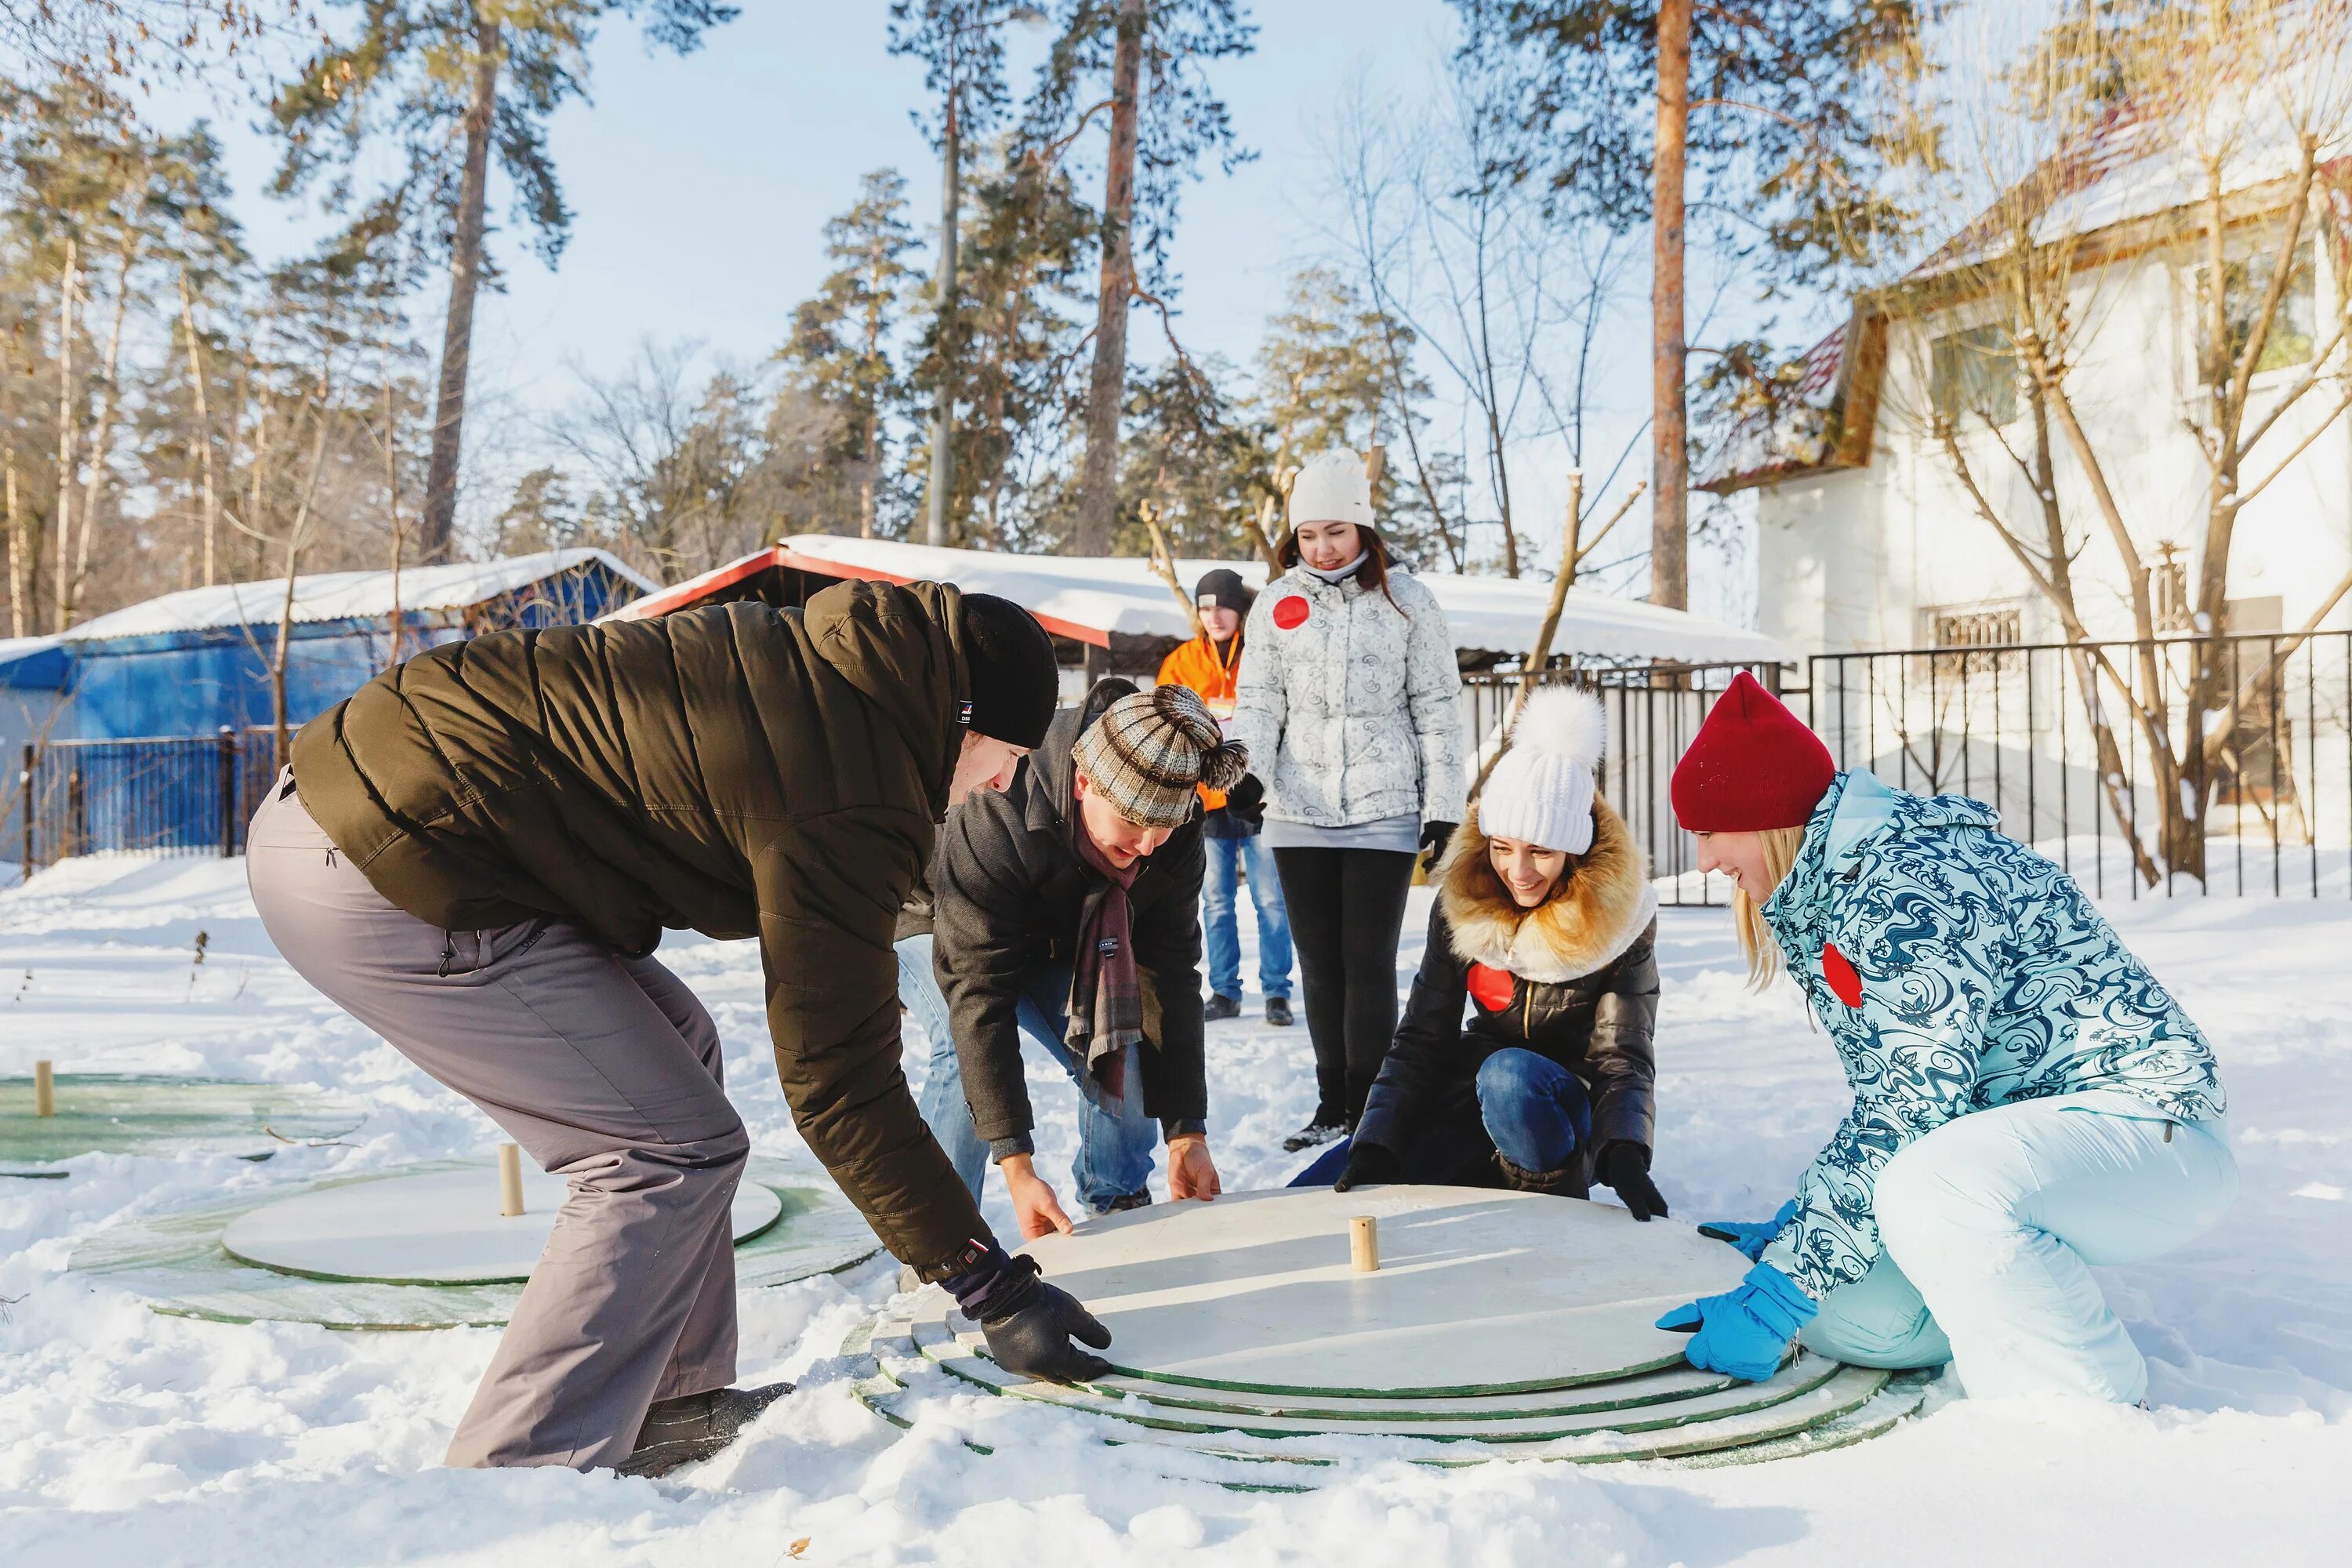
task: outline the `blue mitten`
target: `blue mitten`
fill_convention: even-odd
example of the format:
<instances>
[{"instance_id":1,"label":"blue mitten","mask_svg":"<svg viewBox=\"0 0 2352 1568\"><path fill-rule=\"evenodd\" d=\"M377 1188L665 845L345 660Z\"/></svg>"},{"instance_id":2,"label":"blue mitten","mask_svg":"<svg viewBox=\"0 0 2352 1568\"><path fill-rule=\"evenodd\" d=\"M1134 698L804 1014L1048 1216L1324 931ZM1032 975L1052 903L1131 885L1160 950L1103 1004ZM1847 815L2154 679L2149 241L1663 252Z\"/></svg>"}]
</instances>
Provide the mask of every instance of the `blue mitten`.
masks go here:
<instances>
[{"instance_id":1,"label":"blue mitten","mask_svg":"<svg viewBox=\"0 0 2352 1568\"><path fill-rule=\"evenodd\" d=\"M1792 1340L1818 1312L1818 1306L1789 1277L1771 1265L1759 1263L1746 1275L1741 1285L1732 1292L1701 1299L1668 1312L1655 1322L1658 1329L1695 1333L1685 1355L1692 1364L1752 1383L1766 1382L1778 1371Z\"/></svg>"},{"instance_id":2,"label":"blue mitten","mask_svg":"<svg viewBox=\"0 0 2352 1568\"><path fill-rule=\"evenodd\" d=\"M1783 1205L1772 1220L1766 1222L1714 1221L1698 1226L1699 1234L1731 1244L1752 1262L1760 1260L1760 1254L1798 1213L1798 1201L1792 1198Z\"/></svg>"}]
</instances>

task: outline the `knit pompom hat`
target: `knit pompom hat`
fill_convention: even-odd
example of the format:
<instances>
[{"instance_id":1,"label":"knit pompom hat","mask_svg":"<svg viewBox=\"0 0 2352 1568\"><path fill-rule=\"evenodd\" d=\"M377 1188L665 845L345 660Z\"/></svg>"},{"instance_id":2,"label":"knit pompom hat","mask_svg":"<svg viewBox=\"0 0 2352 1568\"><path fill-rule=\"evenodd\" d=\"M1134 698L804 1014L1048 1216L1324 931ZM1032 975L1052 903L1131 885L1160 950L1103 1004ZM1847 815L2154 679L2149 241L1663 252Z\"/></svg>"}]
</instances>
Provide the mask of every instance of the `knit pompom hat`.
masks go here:
<instances>
[{"instance_id":1,"label":"knit pompom hat","mask_svg":"<svg viewBox=\"0 0 2352 1568\"><path fill-rule=\"evenodd\" d=\"M1361 457L1343 448L1328 451L1309 460L1296 477L1289 494L1287 518L1292 530L1306 522L1343 521L1369 527L1374 523L1370 480Z\"/></svg>"},{"instance_id":2,"label":"knit pompom hat","mask_svg":"<svg viewBox=\"0 0 2352 1568\"><path fill-rule=\"evenodd\" d=\"M1479 798L1478 826L1488 837L1521 840L1549 849L1581 856L1591 848L1595 830L1593 805L1597 772L1605 748L1608 721L1599 699L1580 689L1553 686L1531 695L1511 731L1509 747L1496 763Z\"/></svg>"},{"instance_id":3,"label":"knit pompom hat","mask_svg":"<svg viewBox=\"0 0 2352 1568\"><path fill-rule=\"evenodd\" d=\"M1220 791L1231 790L1246 772L1247 752L1242 743L1226 740L1202 698L1189 688L1170 683L1118 699L1082 733L1072 752L1076 766L1124 819L1146 826L1178 826L1188 819L1198 798L1196 785Z\"/></svg>"},{"instance_id":4,"label":"knit pompom hat","mask_svg":"<svg viewBox=\"0 0 2352 1568\"><path fill-rule=\"evenodd\" d=\"M1680 826L1691 832L1745 832L1803 826L1835 779L1837 769L1824 743L1750 674L1742 671L1711 708L1672 775L1671 800Z\"/></svg>"}]
</instances>

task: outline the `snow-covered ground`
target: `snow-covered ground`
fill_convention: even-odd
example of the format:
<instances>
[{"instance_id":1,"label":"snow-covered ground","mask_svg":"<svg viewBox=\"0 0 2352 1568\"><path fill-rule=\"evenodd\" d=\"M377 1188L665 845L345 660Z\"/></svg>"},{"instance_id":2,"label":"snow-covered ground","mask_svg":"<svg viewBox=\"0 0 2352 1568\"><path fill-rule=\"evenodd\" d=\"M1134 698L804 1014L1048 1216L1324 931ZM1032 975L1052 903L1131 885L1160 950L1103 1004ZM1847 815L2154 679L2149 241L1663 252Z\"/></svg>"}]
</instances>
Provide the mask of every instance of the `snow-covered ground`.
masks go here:
<instances>
[{"instance_id":1,"label":"snow-covered ground","mask_svg":"<svg viewBox=\"0 0 2352 1568\"><path fill-rule=\"evenodd\" d=\"M1756 1468L1503 1466L1445 1472L1370 1459L1306 1496L1247 1495L1162 1478L1146 1450L1101 1446L1074 1416L1020 1409L1017 1446L975 1455L958 1435L1009 1413L948 1400L912 1434L890 1429L851 1400L835 1351L845 1332L892 1292L887 1264L744 1297L743 1377L801 1382L736 1450L667 1484L554 1471L449 1472L436 1461L496 1339L490 1331L364 1334L167 1319L64 1270L74 1245L106 1226L204 1199L491 1147L491 1125L308 990L272 952L244 895L241 863L195 859L68 862L0 895L0 1077L51 1057L62 1069L192 1073L338 1087L365 1096L373 1115L343 1147L289 1151L264 1166L226 1158L81 1157L66 1182L0 1181L0 1558L10 1568L418 1563L560 1568L645 1564L1164 1563L2346 1563L2352 1521L2352 900L2114 900L2109 912L2221 1046L2244 1194L2224 1226L2186 1252L2104 1280L2154 1366L2154 1411L1945 1399L1894 1434L1859 1447ZM1746 994L1723 913L1664 914L1658 1180L1681 1217L1768 1215L1843 1108L1838 1072L1791 991ZM1306 1034L1244 1021L1211 1026L1213 1147L1230 1189L1280 1184L1300 1163L1277 1148L1313 1101ZM727 1039L730 1084L761 1152L803 1156L767 1057L753 948L677 938L663 954L709 1001ZM1040 1068L1041 1170L1065 1177L1075 1129L1066 1081ZM1417 963L1424 895L1417 895L1399 973Z\"/></svg>"}]
</instances>

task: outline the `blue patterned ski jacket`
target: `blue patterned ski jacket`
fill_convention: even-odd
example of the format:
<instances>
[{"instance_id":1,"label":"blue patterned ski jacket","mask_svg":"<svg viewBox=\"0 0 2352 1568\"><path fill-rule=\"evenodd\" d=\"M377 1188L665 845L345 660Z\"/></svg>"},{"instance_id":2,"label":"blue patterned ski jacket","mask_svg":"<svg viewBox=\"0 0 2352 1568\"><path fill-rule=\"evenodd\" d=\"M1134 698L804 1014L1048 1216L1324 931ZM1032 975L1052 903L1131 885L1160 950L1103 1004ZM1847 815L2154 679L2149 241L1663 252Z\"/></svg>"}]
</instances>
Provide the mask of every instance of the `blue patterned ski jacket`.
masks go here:
<instances>
[{"instance_id":1,"label":"blue patterned ski jacket","mask_svg":"<svg viewBox=\"0 0 2352 1568\"><path fill-rule=\"evenodd\" d=\"M2058 865L1996 830L1996 812L1962 795L1920 796L1891 789L1865 771L1843 772L1811 816L1795 865L1761 912L1842 1059L1855 1101L1799 1184L1798 1211L1763 1255L1816 1299L1867 1272L1882 1249L1874 1207L1877 1173L1907 1144L1955 1117L2006 1103L2095 1089L2121 1091L2182 1122L2221 1118L2226 1106L2210 1043Z\"/></svg>"}]
</instances>

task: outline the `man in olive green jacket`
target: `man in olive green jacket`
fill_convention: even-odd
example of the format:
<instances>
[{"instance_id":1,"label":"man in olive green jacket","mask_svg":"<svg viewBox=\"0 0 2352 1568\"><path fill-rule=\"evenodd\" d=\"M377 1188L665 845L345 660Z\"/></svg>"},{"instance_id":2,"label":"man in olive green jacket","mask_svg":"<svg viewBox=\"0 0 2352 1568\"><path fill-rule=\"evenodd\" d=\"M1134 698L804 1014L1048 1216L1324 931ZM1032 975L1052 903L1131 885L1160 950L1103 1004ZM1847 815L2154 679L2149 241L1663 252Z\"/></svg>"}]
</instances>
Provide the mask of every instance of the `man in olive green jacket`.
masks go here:
<instances>
[{"instance_id":1,"label":"man in olive green jacket","mask_svg":"<svg viewBox=\"0 0 2352 1568\"><path fill-rule=\"evenodd\" d=\"M572 1191L448 1455L453 1465L559 1464L656 1473L713 1452L783 1389L734 1390L734 1281L729 1215L749 1142L722 1089L717 1029L688 988L650 956L666 927L761 942L775 1062L799 1131L897 1258L953 1289L999 1347L1042 1375L1070 1374L1070 1331L1103 1342L1084 1309L1006 1258L918 1114L901 1072L893 925L950 803L1004 784L1051 719L1058 678L1049 638L1018 605L940 585L853 583L824 590L803 611L738 603L643 620L495 634L435 649L382 674L296 737L290 771L257 815L248 844L253 897L272 941L303 977L491 1118Z\"/></svg>"}]
</instances>

